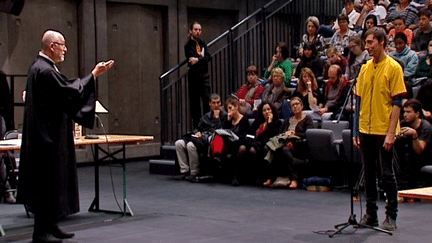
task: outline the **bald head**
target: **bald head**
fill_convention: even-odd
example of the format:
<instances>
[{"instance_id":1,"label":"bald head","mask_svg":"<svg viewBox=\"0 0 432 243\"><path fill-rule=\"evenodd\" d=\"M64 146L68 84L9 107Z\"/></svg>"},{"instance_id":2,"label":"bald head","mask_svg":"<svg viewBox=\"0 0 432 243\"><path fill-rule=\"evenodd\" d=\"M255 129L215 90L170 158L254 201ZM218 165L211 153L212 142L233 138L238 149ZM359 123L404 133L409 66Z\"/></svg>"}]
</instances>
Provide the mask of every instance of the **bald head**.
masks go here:
<instances>
[{"instance_id":1,"label":"bald head","mask_svg":"<svg viewBox=\"0 0 432 243\"><path fill-rule=\"evenodd\" d=\"M43 34L41 44L42 44L42 48L43 50L47 50L50 48L50 44L54 42L64 41L64 38L62 34L56 31L50 30L48 30ZM62 43L64 42L59 42Z\"/></svg>"},{"instance_id":2,"label":"bald head","mask_svg":"<svg viewBox=\"0 0 432 243\"><path fill-rule=\"evenodd\" d=\"M53 30L47 30L42 36L41 45L42 43L42 52L49 57L56 63L64 61L64 55L66 54L67 50L64 37L61 33Z\"/></svg>"},{"instance_id":3,"label":"bald head","mask_svg":"<svg viewBox=\"0 0 432 243\"><path fill-rule=\"evenodd\" d=\"M332 85L337 86L343 73L342 74L342 70L340 66L334 64L329 67L328 72L329 81Z\"/></svg>"}]
</instances>

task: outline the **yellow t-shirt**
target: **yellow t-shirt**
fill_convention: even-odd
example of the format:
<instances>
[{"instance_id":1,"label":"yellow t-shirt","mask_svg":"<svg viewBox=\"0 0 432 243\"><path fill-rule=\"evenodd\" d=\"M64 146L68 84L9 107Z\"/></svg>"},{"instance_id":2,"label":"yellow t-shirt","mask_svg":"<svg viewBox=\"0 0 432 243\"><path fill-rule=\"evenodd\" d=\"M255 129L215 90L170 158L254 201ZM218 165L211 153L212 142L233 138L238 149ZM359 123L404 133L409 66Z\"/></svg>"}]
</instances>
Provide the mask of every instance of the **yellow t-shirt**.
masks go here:
<instances>
[{"instance_id":1,"label":"yellow t-shirt","mask_svg":"<svg viewBox=\"0 0 432 243\"><path fill-rule=\"evenodd\" d=\"M361 98L361 103L359 119L359 131L366 134L386 135L391 122L391 114L393 106L393 98L398 95L406 92L404 81L404 75L401 66L394 59L387 55L383 60L376 64L373 61L373 59L369 60L361 69L355 90L355 94ZM395 132L398 133L400 129L399 121Z\"/></svg>"}]
</instances>

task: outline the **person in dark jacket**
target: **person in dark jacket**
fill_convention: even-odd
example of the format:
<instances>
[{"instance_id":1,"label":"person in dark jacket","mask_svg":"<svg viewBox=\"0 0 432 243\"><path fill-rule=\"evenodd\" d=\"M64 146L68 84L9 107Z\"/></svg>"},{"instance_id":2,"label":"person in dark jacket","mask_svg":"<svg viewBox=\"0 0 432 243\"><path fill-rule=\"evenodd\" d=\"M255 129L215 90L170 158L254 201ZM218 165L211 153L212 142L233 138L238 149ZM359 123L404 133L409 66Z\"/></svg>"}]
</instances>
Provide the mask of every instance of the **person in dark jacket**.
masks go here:
<instances>
[{"instance_id":1,"label":"person in dark jacket","mask_svg":"<svg viewBox=\"0 0 432 243\"><path fill-rule=\"evenodd\" d=\"M241 141L245 138L246 133L250 126L249 121L247 116L240 113L240 104L239 100L233 97L229 97L225 102L225 109L227 112L227 119L225 119L222 125L221 129L216 130L215 135L210 145L210 150L213 160L217 166L222 168L226 173L231 174L232 172L231 164L227 159L227 155L234 153L238 151L239 143Z\"/></svg>"},{"instance_id":2,"label":"person in dark jacket","mask_svg":"<svg viewBox=\"0 0 432 243\"><path fill-rule=\"evenodd\" d=\"M180 139L175 142L176 152L180 168L180 174L175 176L175 179L180 180L187 179L185 180L194 181L200 173L200 154L204 153L208 148L210 137L214 134L215 130L221 128L223 121L226 120L226 112L221 110L221 100L219 94L212 94L209 101L211 109L211 111L207 113L201 118L199 123L192 133L189 133L185 135Z\"/></svg>"},{"instance_id":3,"label":"person in dark jacket","mask_svg":"<svg viewBox=\"0 0 432 243\"><path fill-rule=\"evenodd\" d=\"M278 133L283 122L278 119L278 113L276 107L271 102L263 101L258 108L257 117L247 131L245 139L240 142L240 146L237 155L237 160L235 160L234 169L234 174L231 185L238 186L239 184L238 176L248 177L256 180L256 185L262 185L262 180L266 177L262 174L264 163L263 159L266 153L265 145L270 138L278 134Z\"/></svg>"},{"instance_id":4,"label":"person in dark jacket","mask_svg":"<svg viewBox=\"0 0 432 243\"><path fill-rule=\"evenodd\" d=\"M190 25L189 34L189 39L184 48L186 57L188 61L188 86L191 114L194 127L198 125L202 114L201 111L201 101L203 105L203 114L207 113L210 109L208 102L210 97L211 91L208 69L208 63L211 58L207 45L204 41L200 39L202 31L202 26L197 22Z\"/></svg>"}]
</instances>

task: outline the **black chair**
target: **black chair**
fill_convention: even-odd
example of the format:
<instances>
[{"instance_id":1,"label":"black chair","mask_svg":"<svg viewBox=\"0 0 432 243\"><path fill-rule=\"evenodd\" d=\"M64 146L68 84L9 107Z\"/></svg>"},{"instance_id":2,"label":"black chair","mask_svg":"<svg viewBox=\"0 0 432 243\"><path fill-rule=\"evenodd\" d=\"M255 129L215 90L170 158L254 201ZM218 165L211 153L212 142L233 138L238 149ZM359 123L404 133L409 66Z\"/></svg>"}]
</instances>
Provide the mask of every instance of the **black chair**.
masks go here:
<instances>
[{"instance_id":1,"label":"black chair","mask_svg":"<svg viewBox=\"0 0 432 243\"><path fill-rule=\"evenodd\" d=\"M12 188L13 188L14 192L16 192L19 178L18 176L19 170L19 153L16 153L9 151L6 155L7 160L5 161L10 161L9 164L8 174L7 178L8 178ZM19 139L20 138L22 133L20 131L16 130L13 130L6 132L3 137L2 136L3 140L15 139ZM27 217L31 218L30 217L29 210L27 206L28 205L24 205Z\"/></svg>"},{"instance_id":2,"label":"black chair","mask_svg":"<svg viewBox=\"0 0 432 243\"><path fill-rule=\"evenodd\" d=\"M347 121L339 121L339 122L328 120L324 120L323 122L322 120L321 128L324 129L332 130L334 135L335 142L339 144L343 143L342 142L342 131L345 129L349 128L349 122Z\"/></svg>"},{"instance_id":3,"label":"black chair","mask_svg":"<svg viewBox=\"0 0 432 243\"><path fill-rule=\"evenodd\" d=\"M332 176L335 180L342 176L339 173L340 165L342 161L339 151L338 146L335 142L333 131L326 129L308 129L306 132L306 138L307 142L310 152L310 166L314 174L318 176Z\"/></svg>"}]
</instances>

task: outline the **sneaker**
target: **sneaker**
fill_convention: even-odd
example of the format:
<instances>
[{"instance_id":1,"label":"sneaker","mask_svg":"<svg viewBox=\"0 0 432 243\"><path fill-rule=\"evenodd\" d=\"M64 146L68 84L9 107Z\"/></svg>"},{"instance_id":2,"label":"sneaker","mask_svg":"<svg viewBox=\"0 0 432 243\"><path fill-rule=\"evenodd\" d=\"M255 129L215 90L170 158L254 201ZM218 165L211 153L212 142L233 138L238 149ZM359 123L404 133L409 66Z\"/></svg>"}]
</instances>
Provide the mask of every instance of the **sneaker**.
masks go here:
<instances>
[{"instance_id":1,"label":"sneaker","mask_svg":"<svg viewBox=\"0 0 432 243\"><path fill-rule=\"evenodd\" d=\"M389 231L393 231L397 229L396 221L390 217L387 216L386 218L380 227L381 229Z\"/></svg>"},{"instance_id":2,"label":"sneaker","mask_svg":"<svg viewBox=\"0 0 432 243\"><path fill-rule=\"evenodd\" d=\"M184 180L186 178L187 174L188 173L182 173L173 177L175 178L173 179L178 180Z\"/></svg>"},{"instance_id":3,"label":"sneaker","mask_svg":"<svg viewBox=\"0 0 432 243\"><path fill-rule=\"evenodd\" d=\"M365 214L359 223L359 226L358 224L357 228L361 228L362 226L360 225L367 225L373 227L377 227L379 225L378 221L378 217L376 216L370 216L369 214Z\"/></svg>"}]
</instances>

